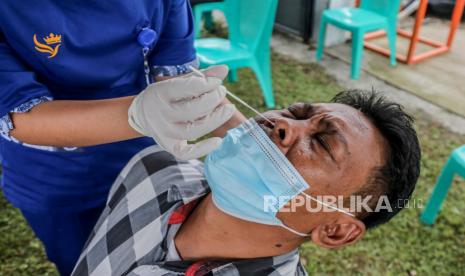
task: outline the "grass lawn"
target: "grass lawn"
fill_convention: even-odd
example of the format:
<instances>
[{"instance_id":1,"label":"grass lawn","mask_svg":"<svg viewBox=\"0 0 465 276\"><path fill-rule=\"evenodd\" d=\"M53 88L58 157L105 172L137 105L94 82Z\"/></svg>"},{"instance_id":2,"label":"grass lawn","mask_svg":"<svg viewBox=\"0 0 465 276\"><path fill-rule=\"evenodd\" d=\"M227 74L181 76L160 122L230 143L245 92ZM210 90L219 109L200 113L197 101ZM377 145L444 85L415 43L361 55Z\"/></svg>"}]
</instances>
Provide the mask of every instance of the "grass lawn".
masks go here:
<instances>
[{"instance_id":1,"label":"grass lawn","mask_svg":"<svg viewBox=\"0 0 465 276\"><path fill-rule=\"evenodd\" d=\"M362 241L353 246L337 250L329 250L321 249L309 243L302 247L302 258L309 274L322 274L415 275L465 275L465 217L461 212L465 211L465 182L456 180L443 207L441 214L434 227L426 227L417 220L421 209L415 208L405 210L390 223L369 232ZM53 266L47 262L40 243L36 240L18 211L14 209L0 195L0 275L56 275ZM281 56L273 55L273 72L274 86L278 107L284 107L297 101L327 101L339 91L343 89L317 65L302 65ZM465 143L465 137L453 134L439 126L432 123L422 114L414 114L417 119L416 126L420 136L423 153L421 177L414 195L417 204L421 200L424 204L432 189L436 178L452 149ZM239 83L228 84L229 89L244 98L253 106L264 107L260 90L253 74L248 70L240 70L239 75ZM249 111L243 110L245 114L252 115Z\"/></svg>"}]
</instances>

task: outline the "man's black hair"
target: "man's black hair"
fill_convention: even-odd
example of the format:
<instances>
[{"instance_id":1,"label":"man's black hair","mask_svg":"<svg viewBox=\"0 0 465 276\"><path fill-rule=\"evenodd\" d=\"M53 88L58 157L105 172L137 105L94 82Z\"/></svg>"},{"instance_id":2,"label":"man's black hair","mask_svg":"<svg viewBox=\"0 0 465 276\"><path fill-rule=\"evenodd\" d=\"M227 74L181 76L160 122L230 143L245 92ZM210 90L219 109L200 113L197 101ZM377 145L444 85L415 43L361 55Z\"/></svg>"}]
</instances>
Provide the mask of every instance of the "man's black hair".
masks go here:
<instances>
[{"instance_id":1,"label":"man's black hair","mask_svg":"<svg viewBox=\"0 0 465 276\"><path fill-rule=\"evenodd\" d=\"M420 173L420 166L421 152L416 132L413 126L413 118L404 112L403 107L390 101L373 91L355 90L340 92L332 100L332 102L344 104L348 105L362 112L375 125L387 142L388 148L386 152L388 157L384 166L376 168L372 175L368 184L360 191L356 194L363 196L378 193L376 204L379 196L385 195L389 201L393 211L383 209L378 212L363 213L360 217L368 229L388 221L399 212L410 198L415 186Z\"/></svg>"}]
</instances>

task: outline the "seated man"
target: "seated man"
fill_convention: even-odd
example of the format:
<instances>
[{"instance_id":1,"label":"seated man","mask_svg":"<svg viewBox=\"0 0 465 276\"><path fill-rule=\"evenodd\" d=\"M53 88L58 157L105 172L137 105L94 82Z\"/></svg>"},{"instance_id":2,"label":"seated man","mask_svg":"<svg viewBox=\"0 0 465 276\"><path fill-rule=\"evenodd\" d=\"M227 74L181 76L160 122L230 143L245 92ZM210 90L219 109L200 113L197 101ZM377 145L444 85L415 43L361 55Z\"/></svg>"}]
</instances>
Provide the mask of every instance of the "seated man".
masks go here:
<instances>
[{"instance_id":1,"label":"seated man","mask_svg":"<svg viewBox=\"0 0 465 276\"><path fill-rule=\"evenodd\" d=\"M256 129L250 120L228 132L221 147L207 156L206 163L195 160L185 162L177 160L170 154L155 146L143 150L129 162L113 185L106 207L86 245L72 275L307 275L299 260L298 247L305 242L311 242L326 248L336 248L355 243L361 239L366 230L388 221L402 209L402 202L410 198L419 174L420 148L411 118L400 107L371 92L349 91L337 95L331 103L309 104L295 104L284 110L266 112L256 120L261 130ZM379 204L379 199L385 196L384 207L372 212L358 208L346 208L350 196L368 197L364 204L374 210ZM287 196L274 212L256 207L268 203L260 198L268 193L273 196ZM323 196L344 197L343 206L335 207L317 199ZM313 208L320 203L331 208Z\"/></svg>"}]
</instances>

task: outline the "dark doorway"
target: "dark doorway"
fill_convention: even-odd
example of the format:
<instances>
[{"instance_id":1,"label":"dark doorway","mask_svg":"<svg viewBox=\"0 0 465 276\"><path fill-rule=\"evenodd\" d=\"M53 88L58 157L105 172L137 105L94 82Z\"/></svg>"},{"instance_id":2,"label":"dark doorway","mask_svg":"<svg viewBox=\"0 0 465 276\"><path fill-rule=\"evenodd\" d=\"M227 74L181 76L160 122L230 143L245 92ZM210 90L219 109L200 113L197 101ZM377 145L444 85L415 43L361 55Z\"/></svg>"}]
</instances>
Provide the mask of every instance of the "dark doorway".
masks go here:
<instances>
[{"instance_id":1,"label":"dark doorway","mask_svg":"<svg viewBox=\"0 0 465 276\"><path fill-rule=\"evenodd\" d=\"M285 32L289 32L302 38L304 42L308 42L312 34L313 10L315 0L279 0L278 8L276 18L275 27L279 30Z\"/></svg>"}]
</instances>

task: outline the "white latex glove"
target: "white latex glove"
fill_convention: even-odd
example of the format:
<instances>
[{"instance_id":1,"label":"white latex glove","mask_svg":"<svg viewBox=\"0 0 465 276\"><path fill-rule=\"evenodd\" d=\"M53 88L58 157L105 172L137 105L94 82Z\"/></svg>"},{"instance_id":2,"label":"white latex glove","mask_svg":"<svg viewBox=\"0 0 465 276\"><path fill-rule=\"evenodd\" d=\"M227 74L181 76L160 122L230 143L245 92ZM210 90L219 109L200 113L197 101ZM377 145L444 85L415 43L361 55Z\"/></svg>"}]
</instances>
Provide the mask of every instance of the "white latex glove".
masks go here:
<instances>
[{"instance_id":1,"label":"white latex glove","mask_svg":"<svg viewBox=\"0 0 465 276\"><path fill-rule=\"evenodd\" d=\"M194 144L188 144L188 141L195 140L211 132L221 126L231 118L236 110L234 105L230 104L225 105L221 104L226 94L226 89L222 84L223 79L227 76L229 69L225 66L215 66L202 71L203 75L195 72L187 75L151 84L133 100L128 112L130 125L141 134L151 137L164 149L180 159L187 160L202 157L215 149L221 144L222 139L217 137L209 138Z\"/></svg>"}]
</instances>

